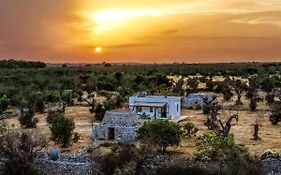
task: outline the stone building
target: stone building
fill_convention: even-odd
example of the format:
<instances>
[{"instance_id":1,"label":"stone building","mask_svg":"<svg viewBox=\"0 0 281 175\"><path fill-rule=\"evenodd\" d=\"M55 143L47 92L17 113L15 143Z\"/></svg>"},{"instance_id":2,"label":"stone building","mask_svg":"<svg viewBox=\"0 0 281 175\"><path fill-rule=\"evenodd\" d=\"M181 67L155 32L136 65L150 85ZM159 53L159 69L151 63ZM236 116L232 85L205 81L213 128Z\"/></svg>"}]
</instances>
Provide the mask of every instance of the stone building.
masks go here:
<instances>
[{"instance_id":1,"label":"stone building","mask_svg":"<svg viewBox=\"0 0 281 175\"><path fill-rule=\"evenodd\" d=\"M142 126L142 122L139 118L139 117L136 113L126 112L115 112L111 111L111 112L107 111L102 122L97 124L94 126L92 135L93 139L109 140L122 141L134 141L136 134L137 129Z\"/></svg>"}]
</instances>

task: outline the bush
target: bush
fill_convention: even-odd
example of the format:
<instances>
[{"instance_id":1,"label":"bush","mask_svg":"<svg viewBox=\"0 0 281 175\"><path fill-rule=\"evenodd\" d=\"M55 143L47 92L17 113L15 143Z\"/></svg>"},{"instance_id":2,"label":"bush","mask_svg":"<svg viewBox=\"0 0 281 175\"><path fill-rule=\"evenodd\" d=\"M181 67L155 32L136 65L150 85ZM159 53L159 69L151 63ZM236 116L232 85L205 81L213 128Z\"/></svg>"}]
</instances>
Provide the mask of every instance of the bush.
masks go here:
<instances>
[{"instance_id":1,"label":"bush","mask_svg":"<svg viewBox=\"0 0 281 175\"><path fill-rule=\"evenodd\" d=\"M255 98L251 98L250 101L249 106L251 110L251 111L255 111L257 107L257 99Z\"/></svg>"},{"instance_id":2,"label":"bush","mask_svg":"<svg viewBox=\"0 0 281 175\"><path fill-rule=\"evenodd\" d=\"M7 110L9 103L10 103L10 99L6 97L8 96L4 95L0 98L0 114L1 114L6 110Z\"/></svg>"},{"instance_id":3,"label":"bush","mask_svg":"<svg viewBox=\"0 0 281 175\"><path fill-rule=\"evenodd\" d=\"M65 117L62 114L54 119L50 128L52 133L52 138L57 142L63 146L61 147L66 147L70 145L71 141L73 141L74 130L75 128L75 124L73 120Z\"/></svg>"},{"instance_id":4,"label":"bush","mask_svg":"<svg viewBox=\"0 0 281 175\"><path fill-rule=\"evenodd\" d=\"M229 134L228 136L222 136L213 132L209 132L200 137L196 142L197 149L197 153L195 154L198 159L201 159L208 156L211 160L216 161L222 164L228 165L224 169L225 173L231 175L235 175L237 174L242 175L255 174L259 174L260 172L258 165L259 165L255 158L252 157L244 146L235 144L234 136Z\"/></svg>"},{"instance_id":5,"label":"bush","mask_svg":"<svg viewBox=\"0 0 281 175\"><path fill-rule=\"evenodd\" d=\"M176 123L165 120L154 120L144 123L144 124L137 132L137 137L145 147L150 146L152 146L158 150L166 151L167 146L178 146L181 140L182 130L181 132L180 126Z\"/></svg>"},{"instance_id":6,"label":"bush","mask_svg":"<svg viewBox=\"0 0 281 175\"><path fill-rule=\"evenodd\" d=\"M274 99L275 97L274 92L267 92L266 97L265 98L268 104L270 105L274 103Z\"/></svg>"},{"instance_id":7,"label":"bush","mask_svg":"<svg viewBox=\"0 0 281 175\"><path fill-rule=\"evenodd\" d=\"M276 80L273 78L267 77L263 79L261 83L261 87L264 91L269 92L271 92L274 87L275 89L276 85Z\"/></svg>"},{"instance_id":8,"label":"bush","mask_svg":"<svg viewBox=\"0 0 281 175\"><path fill-rule=\"evenodd\" d=\"M53 120L58 117L62 115L64 115L59 111L48 111L47 116L47 122L51 124L52 124Z\"/></svg>"},{"instance_id":9,"label":"bush","mask_svg":"<svg viewBox=\"0 0 281 175\"><path fill-rule=\"evenodd\" d=\"M21 108L21 115L19 119L20 122L22 126L28 128L32 128L36 127L37 122L38 124L38 119L33 117L35 116L34 115L35 113L32 108Z\"/></svg>"},{"instance_id":10,"label":"bush","mask_svg":"<svg viewBox=\"0 0 281 175\"><path fill-rule=\"evenodd\" d=\"M30 132L23 132L17 131L13 129L9 129L5 126L0 126L0 154L1 155L0 160L5 165L4 170L5 170L5 174L10 175L34 175L38 174L38 172L34 165L34 161L36 154L41 148L45 146L47 142L45 138L34 135Z\"/></svg>"},{"instance_id":11,"label":"bush","mask_svg":"<svg viewBox=\"0 0 281 175\"><path fill-rule=\"evenodd\" d=\"M130 174L135 174L138 167L137 168L137 164L141 162L142 158L140 150L135 147L135 145L127 143L120 143L112 146L111 151L111 152L100 158L99 157L97 169L96 167L94 174L99 175L105 175Z\"/></svg>"},{"instance_id":12,"label":"bush","mask_svg":"<svg viewBox=\"0 0 281 175\"><path fill-rule=\"evenodd\" d=\"M63 91L61 95L61 98L63 102L69 105L73 105L74 100L73 99L73 92L71 91Z\"/></svg>"},{"instance_id":13,"label":"bush","mask_svg":"<svg viewBox=\"0 0 281 175\"><path fill-rule=\"evenodd\" d=\"M198 133L198 128L196 128L194 124L189 122L186 122L183 126L183 135L190 138L190 137L195 136L196 136L197 131Z\"/></svg>"},{"instance_id":14,"label":"bush","mask_svg":"<svg viewBox=\"0 0 281 175\"><path fill-rule=\"evenodd\" d=\"M61 100L60 93L57 91L49 91L47 92L46 93L45 98L45 102L52 103L59 102Z\"/></svg>"},{"instance_id":15,"label":"bush","mask_svg":"<svg viewBox=\"0 0 281 175\"><path fill-rule=\"evenodd\" d=\"M281 154L278 152L273 151L275 150L270 150L271 149L264 151L264 152L261 156L261 160L267 159L270 158L276 158L274 159L278 158L281 158Z\"/></svg>"},{"instance_id":16,"label":"bush","mask_svg":"<svg viewBox=\"0 0 281 175\"><path fill-rule=\"evenodd\" d=\"M271 105L271 114L269 118L270 122L274 125L277 125L281 120L281 102L279 101L275 102Z\"/></svg>"}]
</instances>

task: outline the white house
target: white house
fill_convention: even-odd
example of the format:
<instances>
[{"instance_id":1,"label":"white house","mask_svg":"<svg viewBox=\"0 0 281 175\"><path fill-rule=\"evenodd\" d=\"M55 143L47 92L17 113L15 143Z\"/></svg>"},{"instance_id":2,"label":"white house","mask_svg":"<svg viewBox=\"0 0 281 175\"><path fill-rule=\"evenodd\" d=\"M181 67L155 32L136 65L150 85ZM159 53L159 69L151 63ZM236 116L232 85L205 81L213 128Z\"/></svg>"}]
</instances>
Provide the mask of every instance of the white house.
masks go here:
<instances>
[{"instance_id":1,"label":"white house","mask_svg":"<svg viewBox=\"0 0 281 175\"><path fill-rule=\"evenodd\" d=\"M149 96L144 95L140 96L133 96L129 98L129 107L131 111L141 115L145 114L147 116L151 118L158 119L179 119L181 116L181 99L180 97L170 96Z\"/></svg>"}]
</instances>

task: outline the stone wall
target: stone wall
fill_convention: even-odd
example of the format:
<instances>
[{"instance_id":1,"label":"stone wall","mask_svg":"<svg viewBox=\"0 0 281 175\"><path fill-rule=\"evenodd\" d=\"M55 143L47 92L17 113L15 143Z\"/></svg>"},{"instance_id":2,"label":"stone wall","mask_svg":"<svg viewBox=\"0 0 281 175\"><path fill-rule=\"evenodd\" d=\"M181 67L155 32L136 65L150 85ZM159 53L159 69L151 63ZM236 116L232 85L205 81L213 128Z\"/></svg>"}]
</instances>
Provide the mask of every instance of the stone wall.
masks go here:
<instances>
[{"instance_id":1,"label":"stone wall","mask_svg":"<svg viewBox=\"0 0 281 175\"><path fill-rule=\"evenodd\" d=\"M119 141L134 141L136 136L136 132L138 128L142 126L142 122L143 121L139 120L138 115L134 113L122 112L106 112L104 118L102 122L94 126L92 135L93 139L108 139L109 132L109 128L114 129L114 140Z\"/></svg>"},{"instance_id":2,"label":"stone wall","mask_svg":"<svg viewBox=\"0 0 281 175\"><path fill-rule=\"evenodd\" d=\"M95 167L95 164L85 150L83 150L77 153L65 153L60 156L59 160L55 161L50 160L48 153L40 153L37 158L35 162L35 166L39 169L39 174L42 175L91 175L92 171ZM187 163L192 159L188 156L184 155L180 156L176 156L158 155L159 156L154 156L146 162L145 167L145 172L149 173L153 175L155 172L155 168L160 164L171 164L180 162ZM265 175L281 175L281 159L274 159L270 158L262 161L262 173ZM210 162L197 162L199 166L211 172L215 172L219 170L218 164ZM3 164L0 163L0 175L1 173L1 168L3 168Z\"/></svg>"},{"instance_id":3,"label":"stone wall","mask_svg":"<svg viewBox=\"0 0 281 175\"><path fill-rule=\"evenodd\" d=\"M63 110L63 106L64 106L62 102L57 102L55 103L45 103L44 106L44 112L47 113L49 111L59 111Z\"/></svg>"},{"instance_id":4,"label":"stone wall","mask_svg":"<svg viewBox=\"0 0 281 175\"><path fill-rule=\"evenodd\" d=\"M0 115L0 120L6 119L18 116L18 113L16 112L4 112L4 113Z\"/></svg>"},{"instance_id":5,"label":"stone wall","mask_svg":"<svg viewBox=\"0 0 281 175\"><path fill-rule=\"evenodd\" d=\"M56 161L50 160L48 153L43 153L39 154L35 162L35 166L39 169L39 174L46 175L92 175L93 163L90 157L91 156L88 156L85 150L84 150L77 153L67 153L61 154L59 159Z\"/></svg>"}]
</instances>

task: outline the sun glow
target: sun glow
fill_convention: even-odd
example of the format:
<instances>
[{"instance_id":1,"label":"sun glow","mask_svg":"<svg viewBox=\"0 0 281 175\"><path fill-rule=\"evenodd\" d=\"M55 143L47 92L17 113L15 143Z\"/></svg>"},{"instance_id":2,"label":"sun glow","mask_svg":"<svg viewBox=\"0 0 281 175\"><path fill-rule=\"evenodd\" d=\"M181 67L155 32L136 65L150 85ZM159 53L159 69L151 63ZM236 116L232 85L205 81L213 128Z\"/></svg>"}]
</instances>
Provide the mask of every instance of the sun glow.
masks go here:
<instances>
[{"instance_id":1,"label":"sun glow","mask_svg":"<svg viewBox=\"0 0 281 175\"><path fill-rule=\"evenodd\" d=\"M95 49L97 53L98 53L102 52L102 48L100 47L96 47L96 49Z\"/></svg>"},{"instance_id":2,"label":"sun glow","mask_svg":"<svg viewBox=\"0 0 281 175\"><path fill-rule=\"evenodd\" d=\"M95 29L95 31L105 31L110 29L114 27L122 24L130 19L138 17L151 16L157 16L160 14L159 11L155 10L129 10L111 9L110 9L98 12L91 14L91 17L95 22L97 26Z\"/></svg>"}]
</instances>

